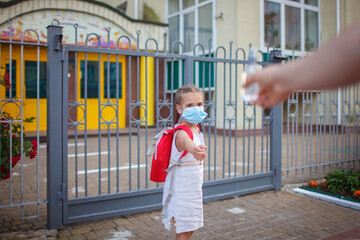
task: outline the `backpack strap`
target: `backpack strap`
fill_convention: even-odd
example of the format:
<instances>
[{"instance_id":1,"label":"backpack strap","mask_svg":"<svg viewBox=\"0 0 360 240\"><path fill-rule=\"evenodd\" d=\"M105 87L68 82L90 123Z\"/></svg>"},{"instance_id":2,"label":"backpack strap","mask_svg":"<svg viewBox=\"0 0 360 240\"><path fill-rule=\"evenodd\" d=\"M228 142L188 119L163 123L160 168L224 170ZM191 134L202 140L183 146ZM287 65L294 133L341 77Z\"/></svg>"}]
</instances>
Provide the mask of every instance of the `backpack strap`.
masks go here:
<instances>
[{"instance_id":1,"label":"backpack strap","mask_svg":"<svg viewBox=\"0 0 360 240\"><path fill-rule=\"evenodd\" d=\"M162 218L164 219L166 216L166 212L171 198L173 193L173 186L175 173L173 171L176 166L175 164L170 170L171 171L171 175L169 187L168 194L164 202L162 212ZM193 139L193 134L190 128L185 125L179 125L175 127L174 127L172 131L173 131L174 135L176 131L180 129L185 131L189 136L192 141ZM189 151L184 150L184 151L180 158L179 159L185 156L188 152Z\"/></svg>"},{"instance_id":2,"label":"backpack strap","mask_svg":"<svg viewBox=\"0 0 360 240\"><path fill-rule=\"evenodd\" d=\"M185 131L189 136L192 141L193 139L193 133L189 127L185 125L179 125L172 130L175 132L180 129ZM184 150L183 154L181 155L179 159L185 156L188 152L189 151Z\"/></svg>"}]
</instances>

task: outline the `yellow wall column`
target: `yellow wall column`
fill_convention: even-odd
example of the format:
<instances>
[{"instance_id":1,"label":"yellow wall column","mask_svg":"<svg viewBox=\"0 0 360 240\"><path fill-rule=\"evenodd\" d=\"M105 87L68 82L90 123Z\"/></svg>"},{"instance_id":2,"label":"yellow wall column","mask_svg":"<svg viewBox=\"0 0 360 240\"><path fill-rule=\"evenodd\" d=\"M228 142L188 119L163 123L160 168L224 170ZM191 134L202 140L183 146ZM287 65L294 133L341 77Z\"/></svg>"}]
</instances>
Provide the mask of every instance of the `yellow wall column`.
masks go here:
<instances>
[{"instance_id":1,"label":"yellow wall column","mask_svg":"<svg viewBox=\"0 0 360 240\"><path fill-rule=\"evenodd\" d=\"M147 122L148 126L152 126L155 125L155 97L154 74L154 58L152 57L141 57L140 64L140 98L142 101L147 103L147 119L145 119ZM140 109L140 119L142 119L145 115L146 114L145 109L141 108ZM147 98L146 96L147 93Z\"/></svg>"}]
</instances>

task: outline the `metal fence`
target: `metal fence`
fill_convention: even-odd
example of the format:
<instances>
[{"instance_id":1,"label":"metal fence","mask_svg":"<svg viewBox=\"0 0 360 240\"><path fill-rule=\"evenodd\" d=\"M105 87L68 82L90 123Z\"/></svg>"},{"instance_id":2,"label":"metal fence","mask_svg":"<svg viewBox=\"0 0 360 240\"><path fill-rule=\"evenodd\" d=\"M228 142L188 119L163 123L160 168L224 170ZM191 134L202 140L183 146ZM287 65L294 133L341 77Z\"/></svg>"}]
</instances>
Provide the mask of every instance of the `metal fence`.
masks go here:
<instances>
[{"instance_id":1,"label":"metal fence","mask_svg":"<svg viewBox=\"0 0 360 240\"><path fill-rule=\"evenodd\" d=\"M11 222L19 218L30 221L35 218L40 218L44 219L46 208L47 199L45 185L46 187L46 160L45 155L46 147L44 143L40 144L40 138L39 123L45 119L41 115L40 103L44 97L40 95L40 70L46 71L46 64L41 66L41 59L40 55L46 53L47 44L40 42L39 34L35 31L31 29L27 29L22 33L21 38L14 41L12 38L12 25L9 21L9 40L0 40L0 58L2 86L0 86L1 138L1 161L0 165L1 169L0 194L0 214L1 220L0 228L5 230L9 228ZM33 35L37 42L24 42L24 35ZM34 55L33 59L28 58L29 54ZM25 111L25 104L29 105ZM25 84L27 84L28 89L25 89ZM28 96L27 100L25 97L26 93ZM25 132L30 129L33 131ZM30 71L24 71L25 68Z\"/></svg>"},{"instance_id":2,"label":"metal fence","mask_svg":"<svg viewBox=\"0 0 360 240\"><path fill-rule=\"evenodd\" d=\"M47 219L50 228L55 228L63 224L109 216L115 216L161 208L161 185L149 181L151 158L146 155L147 150L153 142L152 137L164 127L173 125L173 93L180 85L195 84L204 91L205 110L209 113L203 124L205 140L208 150L204 175L204 201L208 201L271 189L280 189L281 183L299 181L309 178L320 177L333 168L360 168L359 135L359 108L358 86L335 92L324 92L318 91L294 93L284 105L269 109L262 109L242 101L241 88L241 73L245 70L248 49L234 48L231 42L228 47L211 48L200 45L194 46L192 54L184 54L182 42L175 42L168 46L159 46L155 39L141 40L138 32L135 44L129 36L120 36L117 41L128 41L129 50L112 47L102 48L101 39L97 33L89 33L86 37L86 43L92 39L99 41L99 47L81 46L77 44L77 25L74 25L75 45L62 45L62 28L56 21L48 29L47 44L16 41L0 41L1 55L8 54L5 70L13 69L13 59L20 71L9 71L11 82L16 72L16 84L11 85L9 90L1 89L1 112L11 112L14 120L2 115L2 125L18 123L34 131L19 135L22 147L26 141L37 140L38 145L36 159L30 159L22 154L19 163L10 169L10 180L1 180L1 215L0 226L5 226L11 220L6 220L5 215L15 213L13 209L20 208L22 218L38 217ZM24 46L31 46L37 53L35 72L36 88L35 107L30 111L36 118L34 126L24 121L29 114L28 99L23 94L28 87L25 51ZM47 132L40 132L40 125L44 110L42 103L41 90L42 56L47 53L47 97L46 101ZM258 53L258 69L268 64L262 60L263 53ZM266 53L275 63L278 52ZM8 141L10 148L14 138L10 132ZM14 45L19 46L19 58L14 52ZM145 41L145 49L141 51L138 44ZM29 209L29 214L24 214L24 209ZM13 113L14 108L18 109L18 114ZM168 40L164 34L164 44ZM17 90L12 94L14 85Z\"/></svg>"},{"instance_id":3,"label":"metal fence","mask_svg":"<svg viewBox=\"0 0 360 240\"><path fill-rule=\"evenodd\" d=\"M293 93L284 105L285 112L284 117L283 149L284 147L282 168L283 182L291 182L302 181L316 177L321 178L328 172L335 169L360 169L360 144L359 146L360 134L359 121L360 113L359 84L343 89L329 91L301 91Z\"/></svg>"}]
</instances>

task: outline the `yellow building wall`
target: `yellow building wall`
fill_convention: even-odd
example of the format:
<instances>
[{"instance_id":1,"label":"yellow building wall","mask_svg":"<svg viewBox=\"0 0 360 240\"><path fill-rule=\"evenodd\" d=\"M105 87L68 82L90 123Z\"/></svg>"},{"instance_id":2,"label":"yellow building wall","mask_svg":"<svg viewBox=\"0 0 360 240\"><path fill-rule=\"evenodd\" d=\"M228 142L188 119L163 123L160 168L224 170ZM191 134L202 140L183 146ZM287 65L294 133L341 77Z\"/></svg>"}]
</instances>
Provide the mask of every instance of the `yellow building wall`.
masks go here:
<instances>
[{"instance_id":1,"label":"yellow building wall","mask_svg":"<svg viewBox=\"0 0 360 240\"><path fill-rule=\"evenodd\" d=\"M21 47L17 45L12 45L11 49L8 44L1 44L1 74L4 75L6 66L9 62L10 56L10 49L12 53L11 56L12 60L16 60L16 96L11 96L15 99L13 103L1 103L2 107L2 112L6 112L10 114L10 116L19 120L21 119L21 107L23 107L23 119L33 117L37 118L31 123L24 123L24 131L37 131L37 124L39 124L39 131L46 131L47 119L47 108L46 99L32 99L26 98L25 73L23 69L23 74L21 72ZM43 47L39 47L39 54L36 46L23 46L23 68L25 68L25 61L37 61L38 58L40 62L46 62L47 54L47 50ZM2 100L6 99L6 89L4 86L0 86L0 95ZM21 80L21 74L24 75ZM21 94L21 86L22 88L22 97Z\"/></svg>"},{"instance_id":2,"label":"yellow building wall","mask_svg":"<svg viewBox=\"0 0 360 240\"><path fill-rule=\"evenodd\" d=\"M35 61L46 62L47 54L46 48L39 48L39 56L36 47L30 46L24 46L23 53L23 71L21 64L21 50L20 46L14 45L11 47L12 59L16 61L16 95L12 96L15 102L0 103L2 112L10 113L10 116L19 120L21 119L21 109L23 109L23 119L33 117L37 118L31 123L24 123L24 130L27 131L46 131L47 127L47 102L46 98L26 98L25 71L25 61ZM122 63L122 69L121 73L122 83L122 95L116 107L102 107L101 112L102 117L101 122L113 120L116 121L116 109L119 115L118 124L119 128L124 128L126 124L126 75L125 56L119 56L119 63ZM87 129L98 129L99 124L98 115L99 100L97 99L87 99ZM10 49L9 45L1 44L1 75L5 74L5 68L9 61L9 55ZM104 97L104 63L107 62L107 55L101 54L101 66L100 70L101 82L100 86L101 90L100 101L103 102L107 100ZM84 60L84 53L79 53L78 58L78 82L77 91L78 100L83 102L86 100L81 98L81 87L80 80L81 76L80 61ZM6 88L0 85L0 95L2 100L6 100ZM98 61L98 54L88 54L88 61ZM77 109L77 116L75 121L83 118L83 109ZM116 62L116 55L110 55L110 62ZM109 102L116 103L116 98L111 98ZM117 124L111 124L110 128L116 128ZM108 128L105 124L100 128ZM23 95L21 95L21 87ZM84 118L82 122L86 120Z\"/></svg>"},{"instance_id":3,"label":"yellow building wall","mask_svg":"<svg viewBox=\"0 0 360 240\"><path fill-rule=\"evenodd\" d=\"M142 102L146 102L147 105L146 112L144 108L140 108L140 119L144 118L147 122L148 127L149 126L154 126L155 124L155 104L156 98L155 100L154 78L154 58L150 57L141 57L140 64L141 67L140 72L140 97Z\"/></svg>"}]
</instances>

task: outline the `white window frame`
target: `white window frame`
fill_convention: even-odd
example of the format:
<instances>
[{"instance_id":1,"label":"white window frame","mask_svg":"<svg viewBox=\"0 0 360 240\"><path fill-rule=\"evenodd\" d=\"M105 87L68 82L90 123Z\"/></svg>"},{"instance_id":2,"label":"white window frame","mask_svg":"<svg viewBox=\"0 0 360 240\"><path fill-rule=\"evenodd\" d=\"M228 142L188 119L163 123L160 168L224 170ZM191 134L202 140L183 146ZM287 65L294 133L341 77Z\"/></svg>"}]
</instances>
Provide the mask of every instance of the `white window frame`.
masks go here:
<instances>
[{"instance_id":1,"label":"white window frame","mask_svg":"<svg viewBox=\"0 0 360 240\"><path fill-rule=\"evenodd\" d=\"M264 11L264 2L266 1L275 3L280 4L280 24L281 28L280 43L280 50L286 55L303 56L307 55L309 51L305 51L305 10L310 10L318 13L318 47L320 47L321 38L321 0L318 0L318 7L306 4L305 5L305 0L300 0L300 2L295 2L288 0L260 0L260 45L263 52L267 52L267 46L265 46L265 38L264 40L265 35L264 28L265 24ZM294 50L285 49L285 6L294 7L300 9L300 45L301 43L300 51L298 50L292 51Z\"/></svg>"},{"instance_id":2,"label":"white window frame","mask_svg":"<svg viewBox=\"0 0 360 240\"><path fill-rule=\"evenodd\" d=\"M167 24L169 19L176 16L179 16L179 41L183 43L184 43L184 15L188 14L193 12L195 16L195 27L194 25L195 31L194 30L195 34L194 44L195 46L198 42L199 37L198 20L198 11L200 7L210 4L212 4L212 41L211 52L209 53L209 46L207 45L204 46L205 54L208 54L213 53L215 48L216 48L216 22L215 15L216 13L215 0L208 0L201 3L199 3L199 0L195 0L195 4L192 6L188 8L184 9L182 9L182 0L179 0L179 11L171 14L169 14L168 9L168 0L165 0L166 22ZM196 50L196 54L202 54L202 52L199 47ZM193 55L193 51L189 52L184 52L184 54L191 55ZM169 46L169 52L171 48L171 46Z\"/></svg>"}]
</instances>

